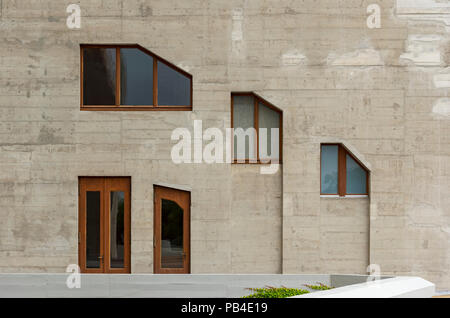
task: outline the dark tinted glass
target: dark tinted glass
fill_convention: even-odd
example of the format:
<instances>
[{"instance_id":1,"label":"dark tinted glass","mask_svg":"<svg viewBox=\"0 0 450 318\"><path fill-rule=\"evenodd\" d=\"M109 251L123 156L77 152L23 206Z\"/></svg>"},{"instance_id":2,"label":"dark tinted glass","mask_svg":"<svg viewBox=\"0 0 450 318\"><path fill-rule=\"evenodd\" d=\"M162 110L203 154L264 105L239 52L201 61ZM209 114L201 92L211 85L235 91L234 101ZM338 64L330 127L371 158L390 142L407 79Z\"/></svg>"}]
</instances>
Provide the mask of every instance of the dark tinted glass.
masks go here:
<instances>
[{"instance_id":1,"label":"dark tinted glass","mask_svg":"<svg viewBox=\"0 0 450 318\"><path fill-rule=\"evenodd\" d=\"M100 191L86 191L86 217L87 221L86 228L86 268L99 268L100 266L100 201Z\"/></svg>"},{"instance_id":2,"label":"dark tinted glass","mask_svg":"<svg viewBox=\"0 0 450 318\"><path fill-rule=\"evenodd\" d=\"M183 209L176 203L170 200L162 199L162 211L161 230L162 234L161 251L161 266L164 268L183 268Z\"/></svg>"},{"instance_id":3,"label":"dark tinted glass","mask_svg":"<svg viewBox=\"0 0 450 318\"><path fill-rule=\"evenodd\" d=\"M124 268L124 192L118 191L110 192L110 260L111 268Z\"/></svg>"},{"instance_id":4,"label":"dark tinted glass","mask_svg":"<svg viewBox=\"0 0 450 318\"><path fill-rule=\"evenodd\" d=\"M122 48L120 51L121 69L120 67L121 87L121 105L153 105L153 57L135 48Z\"/></svg>"},{"instance_id":5,"label":"dark tinted glass","mask_svg":"<svg viewBox=\"0 0 450 318\"><path fill-rule=\"evenodd\" d=\"M158 77L158 105L165 106L191 106L191 96L190 79L183 74L177 71L163 63L158 61L158 71L157 69Z\"/></svg>"},{"instance_id":6,"label":"dark tinted glass","mask_svg":"<svg viewBox=\"0 0 450 318\"><path fill-rule=\"evenodd\" d=\"M115 105L116 75L116 52L115 48L83 48L83 105Z\"/></svg>"}]
</instances>

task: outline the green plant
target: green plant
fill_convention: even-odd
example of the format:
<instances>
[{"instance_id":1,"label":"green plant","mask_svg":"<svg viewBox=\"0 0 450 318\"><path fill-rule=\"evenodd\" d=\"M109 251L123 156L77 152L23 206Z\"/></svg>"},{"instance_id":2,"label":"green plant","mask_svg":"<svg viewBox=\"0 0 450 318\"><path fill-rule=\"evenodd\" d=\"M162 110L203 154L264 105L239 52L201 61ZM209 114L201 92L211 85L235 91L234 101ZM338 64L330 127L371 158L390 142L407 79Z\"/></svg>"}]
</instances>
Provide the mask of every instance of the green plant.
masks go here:
<instances>
[{"instance_id":1,"label":"green plant","mask_svg":"<svg viewBox=\"0 0 450 318\"><path fill-rule=\"evenodd\" d=\"M307 284L303 285L311 289L316 290L328 290L333 288L335 287L331 287L321 283L316 283L319 285L309 285Z\"/></svg>"},{"instance_id":2,"label":"green plant","mask_svg":"<svg viewBox=\"0 0 450 318\"><path fill-rule=\"evenodd\" d=\"M309 291L301 289L281 287L275 287L267 286L263 288L246 288L254 293L250 294L252 295L245 296L242 298L285 298L303 294L309 293Z\"/></svg>"}]
</instances>

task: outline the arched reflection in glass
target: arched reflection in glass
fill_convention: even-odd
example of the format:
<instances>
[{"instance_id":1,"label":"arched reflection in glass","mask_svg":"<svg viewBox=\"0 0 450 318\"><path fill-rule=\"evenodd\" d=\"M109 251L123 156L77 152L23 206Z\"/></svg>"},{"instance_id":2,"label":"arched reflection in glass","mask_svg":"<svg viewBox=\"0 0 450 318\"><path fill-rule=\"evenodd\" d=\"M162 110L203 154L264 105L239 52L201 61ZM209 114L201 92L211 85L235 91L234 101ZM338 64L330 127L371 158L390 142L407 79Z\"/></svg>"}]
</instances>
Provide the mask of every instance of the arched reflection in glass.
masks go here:
<instances>
[{"instance_id":1,"label":"arched reflection in glass","mask_svg":"<svg viewBox=\"0 0 450 318\"><path fill-rule=\"evenodd\" d=\"M183 210L176 202L162 198L161 211L161 268L183 268L183 214Z\"/></svg>"}]
</instances>

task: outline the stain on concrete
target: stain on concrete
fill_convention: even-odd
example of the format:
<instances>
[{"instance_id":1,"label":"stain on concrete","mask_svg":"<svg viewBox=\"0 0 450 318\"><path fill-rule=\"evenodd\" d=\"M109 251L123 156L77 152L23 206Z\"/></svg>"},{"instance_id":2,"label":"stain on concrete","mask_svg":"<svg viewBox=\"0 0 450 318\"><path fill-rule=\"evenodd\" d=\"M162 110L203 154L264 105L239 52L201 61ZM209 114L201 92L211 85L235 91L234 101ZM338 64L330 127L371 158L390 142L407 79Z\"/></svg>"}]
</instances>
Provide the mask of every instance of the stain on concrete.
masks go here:
<instances>
[{"instance_id":1,"label":"stain on concrete","mask_svg":"<svg viewBox=\"0 0 450 318\"><path fill-rule=\"evenodd\" d=\"M56 130L55 129L44 126L42 127L41 127L39 135L37 141L38 144L60 144L64 143L64 138L60 136L55 135Z\"/></svg>"},{"instance_id":2,"label":"stain on concrete","mask_svg":"<svg viewBox=\"0 0 450 318\"><path fill-rule=\"evenodd\" d=\"M142 4L141 4L139 8L140 13L142 17L147 17L152 15L153 13L152 8L149 6Z\"/></svg>"},{"instance_id":3,"label":"stain on concrete","mask_svg":"<svg viewBox=\"0 0 450 318\"><path fill-rule=\"evenodd\" d=\"M58 17L49 16L48 19L49 22L59 22L60 20L60 18Z\"/></svg>"}]
</instances>

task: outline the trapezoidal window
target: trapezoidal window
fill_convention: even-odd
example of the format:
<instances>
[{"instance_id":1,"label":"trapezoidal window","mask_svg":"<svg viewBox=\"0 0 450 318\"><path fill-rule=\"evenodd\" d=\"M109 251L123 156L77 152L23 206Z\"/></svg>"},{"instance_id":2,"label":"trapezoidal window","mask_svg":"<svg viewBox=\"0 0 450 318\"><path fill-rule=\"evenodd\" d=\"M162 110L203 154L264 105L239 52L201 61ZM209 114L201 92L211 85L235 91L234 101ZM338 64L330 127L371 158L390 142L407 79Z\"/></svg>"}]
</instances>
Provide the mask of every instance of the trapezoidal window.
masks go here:
<instances>
[{"instance_id":1,"label":"trapezoidal window","mask_svg":"<svg viewBox=\"0 0 450 318\"><path fill-rule=\"evenodd\" d=\"M81 45L81 110L192 110L192 76L169 62L138 45Z\"/></svg>"},{"instance_id":2,"label":"trapezoidal window","mask_svg":"<svg viewBox=\"0 0 450 318\"><path fill-rule=\"evenodd\" d=\"M341 196L352 195L368 195L369 181L369 170L359 161L341 144L321 144L321 195L337 195Z\"/></svg>"},{"instance_id":3,"label":"trapezoidal window","mask_svg":"<svg viewBox=\"0 0 450 318\"><path fill-rule=\"evenodd\" d=\"M281 163L282 151L282 111L270 103L253 93L232 93L231 100L231 113L233 136L233 163Z\"/></svg>"}]
</instances>

